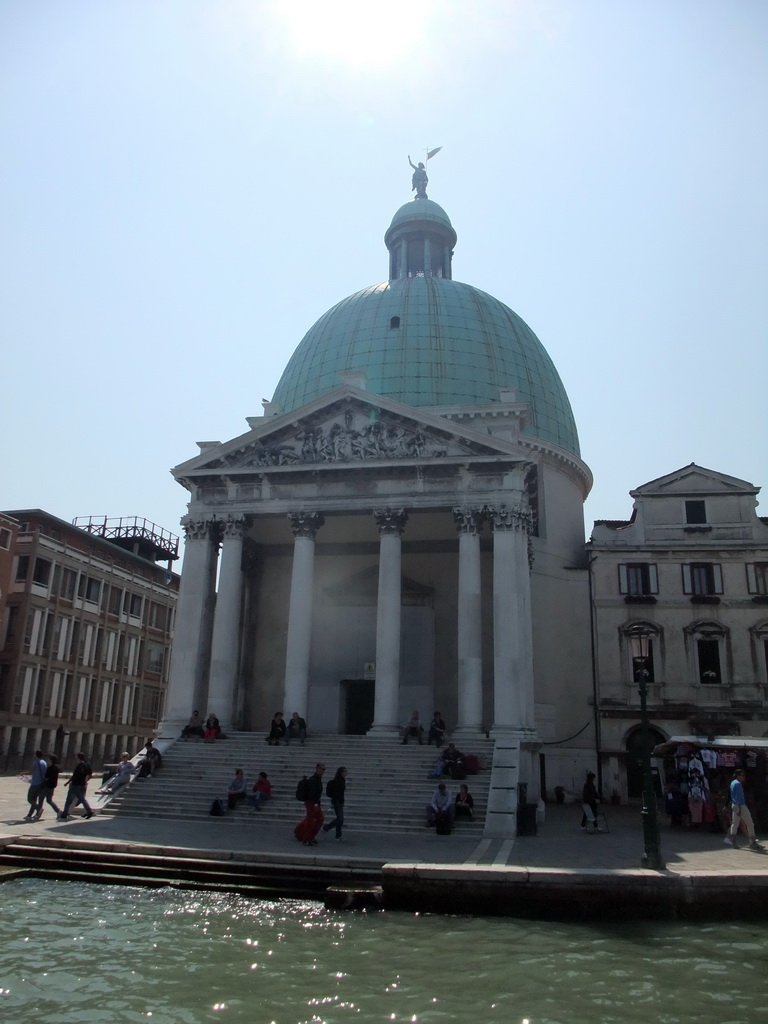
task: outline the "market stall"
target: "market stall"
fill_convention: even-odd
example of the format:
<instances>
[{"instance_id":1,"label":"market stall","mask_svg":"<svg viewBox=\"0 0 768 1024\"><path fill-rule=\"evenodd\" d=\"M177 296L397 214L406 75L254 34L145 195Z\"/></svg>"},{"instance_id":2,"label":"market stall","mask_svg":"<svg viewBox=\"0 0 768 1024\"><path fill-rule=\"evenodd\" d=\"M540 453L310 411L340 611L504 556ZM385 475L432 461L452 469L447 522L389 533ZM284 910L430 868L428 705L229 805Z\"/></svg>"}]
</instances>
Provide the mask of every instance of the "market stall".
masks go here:
<instances>
[{"instance_id":1,"label":"market stall","mask_svg":"<svg viewBox=\"0 0 768 1024\"><path fill-rule=\"evenodd\" d=\"M665 809L673 825L710 828L725 831L730 820L729 786L736 768L742 768L747 773L744 788L758 833L768 831L768 738L732 736L713 737L693 736L675 736L654 748L653 755L663 759L664 793Z\"/></svg>"}]
</instances>

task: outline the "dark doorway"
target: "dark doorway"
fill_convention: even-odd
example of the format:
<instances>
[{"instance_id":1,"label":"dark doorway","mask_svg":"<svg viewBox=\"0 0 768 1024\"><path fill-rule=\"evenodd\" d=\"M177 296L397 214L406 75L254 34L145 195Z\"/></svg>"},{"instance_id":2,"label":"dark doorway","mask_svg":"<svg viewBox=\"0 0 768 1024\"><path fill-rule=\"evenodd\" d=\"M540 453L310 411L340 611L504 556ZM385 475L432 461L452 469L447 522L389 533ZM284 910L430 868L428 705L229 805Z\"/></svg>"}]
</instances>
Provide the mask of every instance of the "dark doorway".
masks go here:
<instances>
[{"instance_id":1,"label":"dark doorway","mask_svg":"<svg viewBox=\"0 0 768 1024\"><path fill-rule=\"evenodd\" d=\"M627 794L629 798L637 798L643 796L643 770L642 766L643 748L643 729L635 729L626 740L627 758ZM662 796L661 782L657 765L652 764L651 769L654 790L658 798ZM651 727L649 733L651 749L666 739L657 729Z\"/></svg>"},{"instance_id":2,"label":"dark doorway","mask_svg":"<svg viewBox=\"0 0 768 1024\"><path fill-rule=\"evenodd\" d=\"M362 679L348 679L341 680L344 696L344 734L361 735L366 734L373 724L374 714L375 680Z\"/></svg>"}]
</instances>

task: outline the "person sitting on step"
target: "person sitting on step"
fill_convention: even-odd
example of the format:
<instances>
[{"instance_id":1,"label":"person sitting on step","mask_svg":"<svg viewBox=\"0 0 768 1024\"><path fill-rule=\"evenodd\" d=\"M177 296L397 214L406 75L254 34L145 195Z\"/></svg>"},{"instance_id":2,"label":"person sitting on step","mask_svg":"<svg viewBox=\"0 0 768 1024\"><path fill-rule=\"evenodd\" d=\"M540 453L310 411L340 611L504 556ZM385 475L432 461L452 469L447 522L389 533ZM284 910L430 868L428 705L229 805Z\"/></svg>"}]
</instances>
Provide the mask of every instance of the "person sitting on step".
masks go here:
<instances>
[{"instance_id":1,"label":"person sitting on step","mask_svg":"<svg viewBox=\"0 0 768 1024\"><path fill-rule=\"evenodd\" d=\"M234 776L228 787L227 794L227 802L229 809L234 809L238 801L246 799L246 781L244 775L243 769L237 768Z\"/></svg>"},{"instance_id":2,"label":"person sitting on step","mask_svg":"<svg viewBox=\"0 0 768 1024\"><path fill-rule=\"evenodd\" d=\"M260 811L263 803L271 798L272 792L271 784L265 771L261 771L258 776L251 793L247 797L247 804L249 808L256 811Z\"/></svg>"},{"instance_id":3,"label":"person sitting on step","mask_svg":"<svg viewBox=\"0 0 768 1024\"><path fill-rule=\"evenodd\" d=\"M440 712L436 710L433 715L429 728L428 737L428 744L434 743L438 749L443 745L446 729L446 725Z\"/></svg>"},{"instance_id":4,"label":"person sitting on step","mask_svg":"<svg viewBox=\"0 0 768 1024\"><path fill-rule=\"evenodd\" d=\"M420 744L423 744L423 729L418 710L414 710L409 720L404 727L404 733L402 743L406 745L410 736L415 736Z\"/></svg>"},{"instance_id":5,"label":"person sitting on step","mask_svg":"<svg viewBox=\"0 0 768 1024\"><path fill-rule=\"evenodd\" d=\"M269 745L279 745L286 735L286 724L281 711L276 711L271 722L269 734L266 738Z\"/></svg>"},{"instance_id":6,"label":"person sitting on step","mask_svg":"<svg viewBox=\"0 0 768 1024\"><path fill-rule=\"evenodd\" d=\"M287 746L292 739L299 739L303 745L307 735L307 727L306 722L297 712L293 712L292 716L288 723L285 736Z\"/></svg>"},{"instance_id":7,"label":"person sitting on step","mask_svg":"<svg viewBox=\"0 0 768 1024\"><path fill-rule=\"evenodd\" d=\"M472 795L469 793L467 784L462 783L459 787L459 791L456 796L454 803L454 807L456 817L464 817L473 820L474 814L474 804Z\"/></svg>"}]
</instances>

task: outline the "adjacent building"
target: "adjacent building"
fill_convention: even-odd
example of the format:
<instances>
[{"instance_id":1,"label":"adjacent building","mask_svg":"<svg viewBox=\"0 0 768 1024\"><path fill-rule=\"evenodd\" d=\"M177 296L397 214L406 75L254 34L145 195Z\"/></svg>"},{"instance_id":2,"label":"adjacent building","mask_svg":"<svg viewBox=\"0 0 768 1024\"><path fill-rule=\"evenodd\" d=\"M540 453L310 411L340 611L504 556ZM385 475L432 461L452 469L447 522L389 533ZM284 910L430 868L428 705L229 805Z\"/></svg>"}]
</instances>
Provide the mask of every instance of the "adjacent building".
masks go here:
<instances>
[{"instance_id":1,"label":"adjacent building","mask_svg":"<svg viewBox=\"0 0 768 1024\"><path fill-rule=\"evenodd\" d=\"M596 686L597 742L601 757L604 791L617 793L622 798L638 796L642 785L637 760L641 742L639 683L645 685L654 743L661 743L673 735L765 737L768 727L768 521L756 514L758 488L745 481L692 464L635 489L632 516L626 521L596 521L588 544Z\"/></svg>"},{"instance_id":2,"label":"adjacent building","mask_svg":"<svg viewBox=\"0 0 768 1024\"><path fill-rule=\"evenodd\" d=\"M0 576L0 739L4 770L17 768L37 746L69 759L79 748L88 751L94 763L112 760L123 749L135 750L155 731L164 708L179 579L169 568L178 553L178 540L144 519L83 519L71 524L37 509L8 511L0 516L0 572L8 571L5 583Z\"/></svg>"}]
</instances>

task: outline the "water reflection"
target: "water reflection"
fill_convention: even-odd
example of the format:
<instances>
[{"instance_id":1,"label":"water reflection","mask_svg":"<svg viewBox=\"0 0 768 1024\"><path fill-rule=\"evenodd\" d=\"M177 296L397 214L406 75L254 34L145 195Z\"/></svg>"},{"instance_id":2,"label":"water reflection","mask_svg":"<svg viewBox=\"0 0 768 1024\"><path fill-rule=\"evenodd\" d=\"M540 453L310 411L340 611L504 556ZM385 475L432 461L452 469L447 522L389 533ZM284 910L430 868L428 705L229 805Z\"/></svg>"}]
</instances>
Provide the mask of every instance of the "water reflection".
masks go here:
<instances>
[{"instance_id":1,"label":"water reflection","mask_svg":"<svg viewBox=\"0 0 768 1024\"><path fill-rule=\"evenodd\" d=\"M399 913L343 914L306 901L258 902L232 895L126 888L24 879L3 884L3 942L0 948L0 1018L6 1024L76 1024L150 1021L160 1024L196 1024L213 1020L254 1024L340 1024L347 1021L478 1022L485 1024L639 1024L699 1021L726 1024L764 1019L768 982L768 927L764 924L673 924L657 922L600 925L422 916Z\"/></svg>"}]
</instances>

